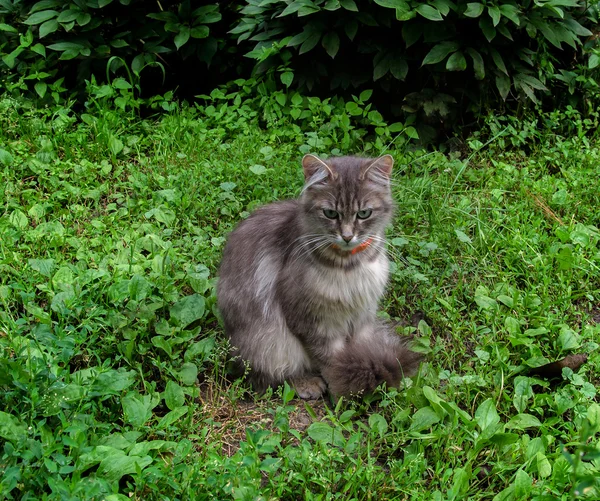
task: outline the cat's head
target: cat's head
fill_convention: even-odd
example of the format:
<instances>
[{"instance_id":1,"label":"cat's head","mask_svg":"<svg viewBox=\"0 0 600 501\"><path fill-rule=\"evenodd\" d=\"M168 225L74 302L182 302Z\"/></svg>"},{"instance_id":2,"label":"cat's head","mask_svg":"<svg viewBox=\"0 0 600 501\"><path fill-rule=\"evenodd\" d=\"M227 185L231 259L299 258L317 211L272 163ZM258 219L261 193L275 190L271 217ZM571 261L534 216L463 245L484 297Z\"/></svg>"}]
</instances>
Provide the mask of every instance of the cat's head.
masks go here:
<instances>
[{"instance_id":1,"label":"cat's head","mask_svg":"<svg viewBox=\"0 0 600 501\"><path fill-rule=\"evenodd\" d=\"M306 155L302 162L306 182L300 199L307 233L315 238L322 252L332 252L342 256L353 255L365 249L372 243L381 243L385 228L390 223L393 212L393 203L390 188L390 177L393 165L393 158L389 154L375 159L350 156L333 158L323 160L313 155Z\"/></svg>"}]
</instances>

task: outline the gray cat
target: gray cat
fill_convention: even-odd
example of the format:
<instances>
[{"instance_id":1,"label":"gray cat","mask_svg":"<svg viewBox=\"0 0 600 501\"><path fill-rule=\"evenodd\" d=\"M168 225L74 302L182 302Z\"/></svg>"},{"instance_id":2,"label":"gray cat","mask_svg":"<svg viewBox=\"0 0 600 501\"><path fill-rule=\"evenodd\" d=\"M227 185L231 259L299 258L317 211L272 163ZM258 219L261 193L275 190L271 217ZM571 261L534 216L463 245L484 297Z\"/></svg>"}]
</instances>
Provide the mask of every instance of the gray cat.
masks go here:
<instances>
[{"instance_id":1,"label":"gray cat","mask_svg":"<svg viewBox=\"0 0 600 501\"><path fill-rule=\"evenodd\" d=\"M421 357L410 351L390 327L376 317L377 306L386 286L389 265L386 253L384 232L392 218L393 206L389 183L394 160L389 154L379 158L339 157L324 161L313 155L306 155L302 162L306 182L300 198L270 204L255 211L231 233L225 246L218 285L218 303L236 358L250 365L250 378L257 392L289 381L302 399L319 398L327 388L335 396L370 392L383 382L394 387L403 376L414 373Z\"/></svg>"}]
</instances>

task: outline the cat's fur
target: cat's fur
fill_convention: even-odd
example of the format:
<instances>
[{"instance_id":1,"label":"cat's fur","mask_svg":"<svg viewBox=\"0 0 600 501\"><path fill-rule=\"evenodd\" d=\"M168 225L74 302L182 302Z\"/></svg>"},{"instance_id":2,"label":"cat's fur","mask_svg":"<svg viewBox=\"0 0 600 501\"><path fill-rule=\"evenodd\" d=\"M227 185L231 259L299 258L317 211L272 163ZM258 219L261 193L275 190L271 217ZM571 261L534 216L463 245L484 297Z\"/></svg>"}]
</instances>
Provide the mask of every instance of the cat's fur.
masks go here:
<instances>
[{"instance_id":1,"label":"cat's fur","mask_svg":"<svg viewBox=\"0 0 600 501\"><path fill-rule=\"evenodd\" d=\"M256 210L231 233L225 247L218 286L218 303L236 358L249 364L251 381L258 391L289 381L301 398L317 398L326 390L326 383L333 395L346 395L372 390L379 384L397 385L403 375L414 373L420 357L406 348L405 343L385 324L376 318L377 306L386 286L389 265L385 250L384 232L392 217L393 205L390 189L390 176L394 159L389 155L376 159L341 157L325 161L308 154L302 161L306 184L299 199L274 203Z\"/></svg>"}]
</instances>

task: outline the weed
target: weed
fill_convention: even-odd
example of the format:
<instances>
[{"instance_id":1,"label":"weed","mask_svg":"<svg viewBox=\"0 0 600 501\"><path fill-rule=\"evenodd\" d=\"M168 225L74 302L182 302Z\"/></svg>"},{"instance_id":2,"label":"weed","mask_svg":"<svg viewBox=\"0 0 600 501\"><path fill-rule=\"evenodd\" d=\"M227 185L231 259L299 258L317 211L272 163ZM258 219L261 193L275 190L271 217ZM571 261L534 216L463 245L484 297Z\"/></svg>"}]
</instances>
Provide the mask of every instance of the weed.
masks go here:
<instances>
[{"instance_id":1,"label":"weed","mask_svg":"<svg viewBox=\"0 0 600 501\"><path fill-rule=\"evenodd\" d=\"M349 106L301 97L281 105L273 96L270 111L245 96L214 94L204 107L172 106L163 116L140 120L127 87L114 84L108 93L92 83L86 112L78 116L67 107L40 110L7 97L0 99L0 398L0 490L6 499L468 499L597 499L600 408L598 404L600 261L597 203L597 126L572 111L544 115L531 122L502 117L488 120L488 127L470 138L468 153L422 152L408 148L409 129L381 123L370 129L349 116L373 119L366 94ZM396 221L390 230L391 282L381 310L398 322L424 311L426 319L418 322L419 350L429 354L418 376L396 389L383 389L362 401L301 403L288 386L262 397L249 395L241 382L226 381L226 345L216 310L214 288L222 247L229 230L259 204L297 195L302 185L298 162L303 151L378 153L388 147L397 160L393 189L398 208ZM588 362L576 372L564 367L558 384L535 376L528 370L576 352L589 354ZM571 134L557 134L554 127L569 119Z\"/></svg>"}]
</instances>

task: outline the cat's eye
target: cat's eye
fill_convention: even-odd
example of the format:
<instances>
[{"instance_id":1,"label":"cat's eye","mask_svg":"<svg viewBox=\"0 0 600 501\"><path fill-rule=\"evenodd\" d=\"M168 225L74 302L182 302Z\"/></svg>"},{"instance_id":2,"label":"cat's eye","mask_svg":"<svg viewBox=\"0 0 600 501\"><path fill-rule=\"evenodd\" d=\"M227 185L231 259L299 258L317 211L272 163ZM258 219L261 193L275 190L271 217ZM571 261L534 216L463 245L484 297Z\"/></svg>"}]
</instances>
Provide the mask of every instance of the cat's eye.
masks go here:
<instances>
[{"instance_id":1,"label":"cat's eye","mask_svg":"<svg viewBox=\"0 0 600 501\"><path fill-rule=\"evenodd\" d=\"M334 219L338 218L339 215L337 211L329 209L323 209L323 213L326 217L330 219Z\"/></svg>"},{"instance_id":2,"label":"cat's eye","mask_svg":"<svg viewBox=\"0 0 600 501\"><path fill-rule=\"evenodd\" d=\"M366 209L357 212L357 217L360 219L366 219L370 217L372 213L372 210L370 209Z\"/></svg>"}]
</instances>

